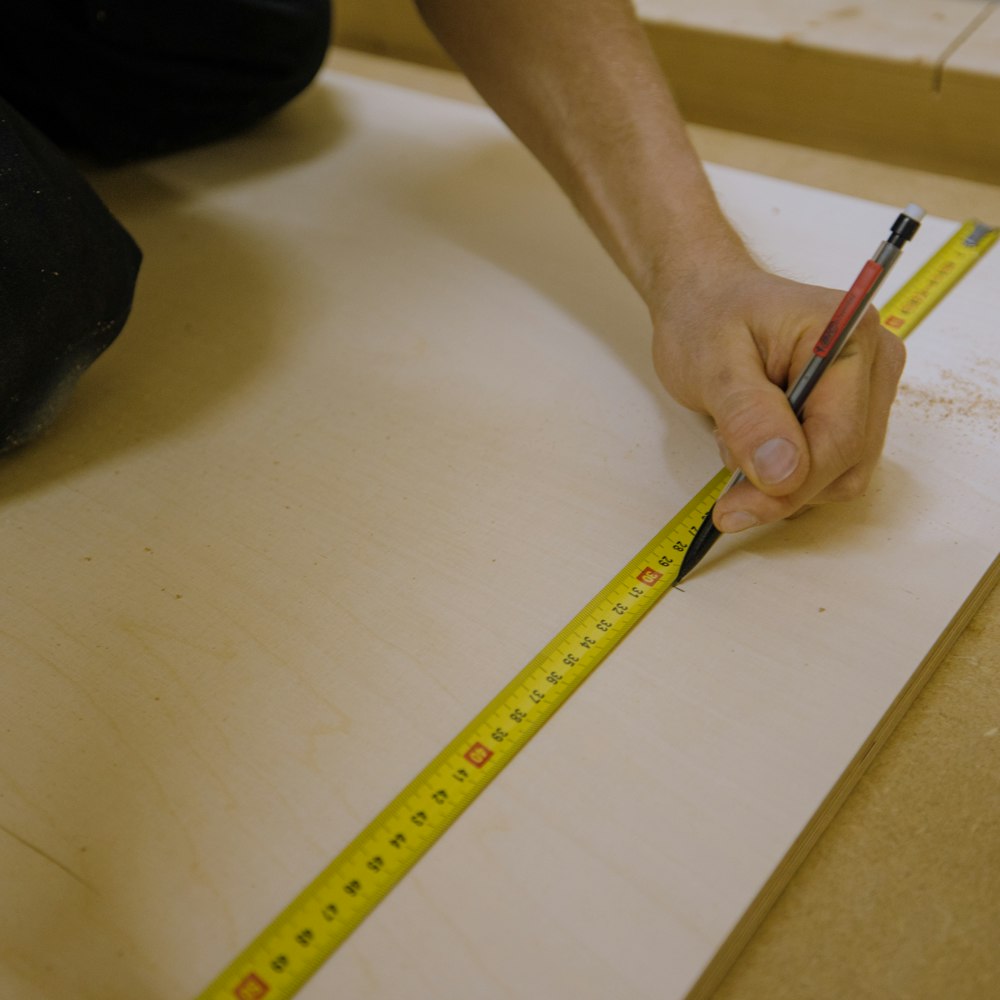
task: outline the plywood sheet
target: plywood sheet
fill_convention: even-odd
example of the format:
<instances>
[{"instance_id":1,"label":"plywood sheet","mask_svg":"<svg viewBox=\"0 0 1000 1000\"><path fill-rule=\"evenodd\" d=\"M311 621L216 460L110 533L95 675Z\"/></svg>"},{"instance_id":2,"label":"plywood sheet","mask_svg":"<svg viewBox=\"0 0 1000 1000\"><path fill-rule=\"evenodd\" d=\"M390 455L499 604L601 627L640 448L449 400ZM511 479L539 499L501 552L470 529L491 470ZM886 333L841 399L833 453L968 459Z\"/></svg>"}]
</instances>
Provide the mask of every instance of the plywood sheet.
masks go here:
<instances>
[{"instance_id":1,"label":"plywood sheet","mask_svg":"<svg viewBox=\"0 0 1000 1000\"><path fill-rule=\"evenodd\" d=\"M650 371L645 311L547 178L485 111L331 74L288 114L248 138L97 179L148 253L131 329L85 381L67 416L43 444L4 461L2 551L10 582L0 649L4 682L0 866L8 903L0 914L0 992L25 998L193 996L714 472L718 462L705 423L669 402ZM998 552L998 468L983 452L999 431L997 353L990 340L999 264L990 258L911 340L909 367L883 465L867 499L719 545L686 588L663 602L305 990L302 997L685 996L745 919L864 752ZM843 287L896 210L721 168L711 172L723 200L758 251L789 274ZM896 283L955 228L931 218L895 276Z\"/></svg>"}]
</instances>

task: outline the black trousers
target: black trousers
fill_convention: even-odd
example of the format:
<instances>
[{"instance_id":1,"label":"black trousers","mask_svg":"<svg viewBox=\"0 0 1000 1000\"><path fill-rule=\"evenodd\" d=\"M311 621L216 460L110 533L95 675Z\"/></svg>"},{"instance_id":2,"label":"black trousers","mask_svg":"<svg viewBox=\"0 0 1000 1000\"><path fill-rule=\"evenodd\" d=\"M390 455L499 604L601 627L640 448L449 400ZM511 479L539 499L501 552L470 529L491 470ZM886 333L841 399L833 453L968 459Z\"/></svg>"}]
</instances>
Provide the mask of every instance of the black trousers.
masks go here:
<instances>
[{"instance_id":1,"label":"black trousers","mask_svg":"<svg viewBox=\"0 0 1000 1000\"><path fill-rule=\"evenodd\" d=\"M0 452L33 438L53 419L79 375L117 336L128 317L142 253L63 152L87 156L102 162L117 163L201 144L229 135L274 112L308 85L321 65L330 36L331 0L34 0L7 5L0 30Z\"/></svg>"}]
</instances>

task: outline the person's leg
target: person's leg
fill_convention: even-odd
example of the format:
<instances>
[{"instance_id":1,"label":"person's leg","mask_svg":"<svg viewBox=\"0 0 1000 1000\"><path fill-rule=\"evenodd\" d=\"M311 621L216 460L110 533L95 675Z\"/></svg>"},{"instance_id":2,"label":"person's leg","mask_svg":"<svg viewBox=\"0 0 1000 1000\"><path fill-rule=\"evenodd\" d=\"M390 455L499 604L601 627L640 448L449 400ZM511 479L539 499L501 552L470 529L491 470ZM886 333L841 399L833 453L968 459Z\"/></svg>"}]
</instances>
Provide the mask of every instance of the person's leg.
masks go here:
<instances>
[{"instance_id":1,"label":"person's leg","mask_svg":"<svg viewBox=\"0 0 1000 1000\"><path fill-rule=\"evenodd\" d=\"M119 333L129 312L141 255L139 249L76 170L62 154L6 104L0 100L0 451L6 451L34 437L52 421L79 376Z\"/></svg>"},{"instance_id":2,"label":"person's leg","mask_svg":"<svg viewBox=\"0 0 1000 1000\"><path fill-rule=\"evenodd\" d=\"M5 12L0 48L0 93L29 120L61 145L81 150L108 162L172 151L218 139L244 128L280 108L309 85L321 65L329 43L332 0L31 0Z\"/></svg>"},{"instance_id":3,"label":"person's leg","mask_svg":"<svg viewBox=\"0 0 1000 1000\"><path fill-rule=\"evenodd\" d=\"M54 418L81 373L115 338L128 318L141 252L76 170L40 132L57 143L111 162L193 146L234 132L276 110L307 86L320 66L329 40L331 0L33 0L6 9L0 41L0 452L35 437Z\"/></svg>"}]
</instances>

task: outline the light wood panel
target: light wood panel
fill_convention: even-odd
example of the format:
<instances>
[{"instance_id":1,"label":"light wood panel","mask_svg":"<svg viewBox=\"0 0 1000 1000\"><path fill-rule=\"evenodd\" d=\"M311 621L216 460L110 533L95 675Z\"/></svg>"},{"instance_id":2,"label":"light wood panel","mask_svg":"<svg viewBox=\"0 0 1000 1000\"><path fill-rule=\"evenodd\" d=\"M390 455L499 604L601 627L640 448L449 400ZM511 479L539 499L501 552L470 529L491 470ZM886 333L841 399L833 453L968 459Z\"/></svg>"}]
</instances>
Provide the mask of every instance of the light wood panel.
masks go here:
<instances>
[{"instance_id":1,"label":"light wood panel","mask_svg":"<svg viewBox=\"0 0 1000 1000\"><path fill-rule=\"evenodd\" d=\"M173 996L193 993L574 612L716 467L703 423L667 403L649 371L644 312L540 171L483 112L337 78L256 136L100 181L149 253L142 292L130 333L87 379L70 415L44 444L6 462L4 557L15 579L3 658L9 676L1 865L20 909L3 914L3 974L15 996ZM682 594L671 595L303 995L499 996L514 986L533 994L681 996L694 982L857 755L989 566L996 547L995 471L979 467L990 411L943 418L925 399L956 373L989 395L993 375L980 321L996 292L985 267L911 349L912 398L901 407L878 488L867 501L727 545ZM718 189L761 251L804 276L842 285L895 211L718 168ZM786 254L820 217L838 221L826 244ZM933 246L952 226L932 219L923 239Z\"/></svg>"},{"instance_id":2,"label":"light wood panel","mask_svg":"<svg viewBox=\"0 0 1000 1000\"><path fill-rule=\"evenodd\" d=\"M1000 820L995 757L996 721L1000 714L1000 591L994 589L819 841L722 982L718 1000L841 1000L845 995L864 1000L904 995L916 1000L980 1000L1000 972L995 944L999 929L1000 869L989 833ZM1000 219L1000 188L701 126L690 126L692 137L706 159L876 201L893 203L904 193L940 216ZM476 100L465 80L453 73L336 50L331 63L349 72L459 99Z\"/></svg>"}]
</instances>

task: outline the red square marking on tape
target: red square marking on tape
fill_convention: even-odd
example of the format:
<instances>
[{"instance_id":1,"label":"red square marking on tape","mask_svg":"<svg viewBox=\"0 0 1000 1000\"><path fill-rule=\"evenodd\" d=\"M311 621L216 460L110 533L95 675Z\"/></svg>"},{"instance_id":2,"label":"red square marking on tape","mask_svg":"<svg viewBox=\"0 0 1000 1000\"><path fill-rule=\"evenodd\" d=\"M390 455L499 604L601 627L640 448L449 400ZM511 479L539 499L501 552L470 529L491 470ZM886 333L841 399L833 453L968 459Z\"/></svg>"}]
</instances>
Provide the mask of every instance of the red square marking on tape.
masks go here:
<instances>
[{"instance_id":1,"label":"red square marking on tape","mask_svg":"<svg viewBox=\"0 0 1000 1000\"><path fill-rule=\"evenodd\" d=\"M254 973L250 973L235 987L234 994L237 1000L261 1000L269 991L269 986Z\"/></svg>"},{"instance_id":2,"label":"red square marking on tape","mask_svg":"<svg viewBox=\"0 0 1000 1000\"><path fill-rule=\"evenodd\" d=\"M477 742L472 745L466 752L463 757L479 769L493 756L493 752L482 744Z\"/></svg>"},{"instance_id":3,"label":"red square marking on tape","mask_svg":"<svg viewBox=\"0 0 1000 1000\"><path fill-rule=\"evenodd\" d=\"M642 583L648 586L653 586L662 578L662 574L647 566L638 574L637 579Z\"/></svg>"}]
</instances>

